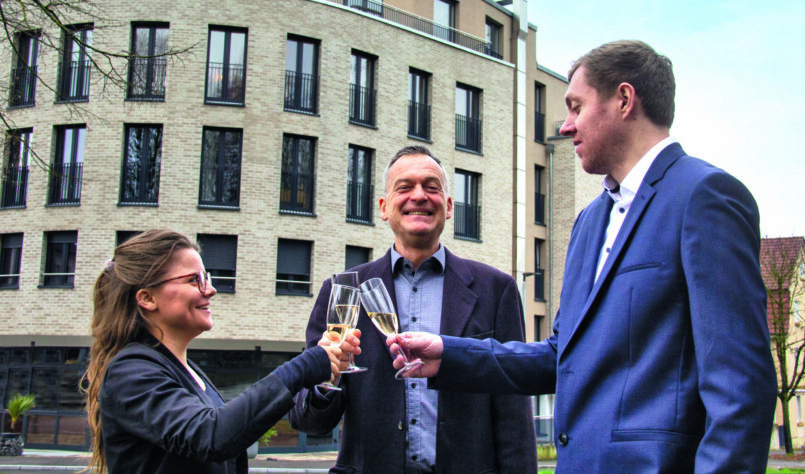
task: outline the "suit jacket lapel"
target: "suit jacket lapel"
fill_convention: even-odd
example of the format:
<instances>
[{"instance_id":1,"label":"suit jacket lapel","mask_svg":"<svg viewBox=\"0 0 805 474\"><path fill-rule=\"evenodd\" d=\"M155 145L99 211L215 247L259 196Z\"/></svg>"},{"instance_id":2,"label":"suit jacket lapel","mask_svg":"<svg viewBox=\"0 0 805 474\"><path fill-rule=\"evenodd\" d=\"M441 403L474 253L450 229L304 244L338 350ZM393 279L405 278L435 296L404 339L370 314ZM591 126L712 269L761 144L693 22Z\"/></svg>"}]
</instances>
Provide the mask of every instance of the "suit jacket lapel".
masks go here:
<instances>
[{"instance_id":1,"label":"suit jacket lapel","mask_svg":"<svg viewBox=\"0 0 805 474\"><path fill-rule=\"evenodd\" d=\"M473 282L474 278L461 259L445 249L446 256L440 333L445 335L456 336L461 336L478 299L477 294L469 288Z\"/></svg>"}]
</instances>

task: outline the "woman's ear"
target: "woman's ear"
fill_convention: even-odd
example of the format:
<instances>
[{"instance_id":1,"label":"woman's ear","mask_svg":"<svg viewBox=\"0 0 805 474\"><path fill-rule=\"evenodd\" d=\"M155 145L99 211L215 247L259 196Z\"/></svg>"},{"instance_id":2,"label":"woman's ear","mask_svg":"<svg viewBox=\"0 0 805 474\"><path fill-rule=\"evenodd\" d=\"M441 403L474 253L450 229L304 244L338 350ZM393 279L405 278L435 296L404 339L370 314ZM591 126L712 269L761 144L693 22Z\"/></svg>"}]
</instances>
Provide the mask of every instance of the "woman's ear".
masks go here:
<instances>
[{"instance_id":1,"label":"woman's ear","mask_svg":"<svg viewBox=\"0 0 805 474\"><path fill-rule=\"evenodd\" d=\"M146 289L139 289L135 295L138 305L147 311L154 312L157 308L157 302L152 292Z\"/></svg>"}]
</instances>

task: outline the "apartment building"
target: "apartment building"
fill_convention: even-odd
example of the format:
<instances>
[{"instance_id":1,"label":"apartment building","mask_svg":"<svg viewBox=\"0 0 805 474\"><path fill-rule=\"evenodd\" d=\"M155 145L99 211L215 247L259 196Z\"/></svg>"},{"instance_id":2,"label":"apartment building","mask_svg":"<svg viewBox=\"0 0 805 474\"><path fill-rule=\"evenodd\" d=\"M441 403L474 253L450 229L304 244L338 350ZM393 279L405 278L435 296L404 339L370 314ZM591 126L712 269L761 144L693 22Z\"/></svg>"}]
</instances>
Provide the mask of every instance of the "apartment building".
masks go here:
<instances>
[{"instance_id":1,"label":"apartment building","mask_svg":"<svg viewBox=\"0 0 805 474\"><path fill-rule=\"evenodd\" d=\"M383 255L394 237L376 211L385 165L397 149L410 144L426 144L445 163L456 210L441 239L455 253L480 260L512 274L522 285L528 339L545 338L558 304L563 260L574 216L601 188L580 170L570 141L557 136L564 113L565 77L537 65L536 26L527 23L527 2L480 0L310 0L158 2L110 0L99 3L102 15L69 14L64 31L30 11L27 27L0 47L0 83L8 84L0 198L0 393L5 403L14 393L36 393L38 406L25 417L23 428L29 448L86 449L88 437L79 380L89 357L92 284L117 244L148 227L171 227L196 239L219 294L213 300L215 328L195 341L190 354L228 399L302 350L307 318L322 282L333 273ZM282 421L270 451L331 448L338 434L318 440L294 432ZM118 86L101 73L105 60L94 50L129 53L107 63L126 78ZM549 442L551 400L542 396L537 403L542 438ZM161 54L187 49L174 57Z\"/></svg>"}]
</instances>

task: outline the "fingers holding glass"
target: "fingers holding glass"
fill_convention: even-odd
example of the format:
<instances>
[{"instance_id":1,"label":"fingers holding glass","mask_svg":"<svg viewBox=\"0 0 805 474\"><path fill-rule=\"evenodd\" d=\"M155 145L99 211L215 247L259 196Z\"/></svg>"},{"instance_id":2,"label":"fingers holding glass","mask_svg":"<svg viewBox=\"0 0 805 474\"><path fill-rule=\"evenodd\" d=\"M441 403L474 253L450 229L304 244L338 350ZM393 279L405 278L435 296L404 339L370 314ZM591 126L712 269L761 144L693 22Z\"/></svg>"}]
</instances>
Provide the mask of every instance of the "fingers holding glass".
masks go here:
<instances>
[{"instance_id":1,"label":"fingers holding glass","mask_svg":"<svg viewBox=\"0 0 805 474\"><path fill-rule=\"evenodd\" d=\"M358 311L359 307L359 293L357 288L337 284L332 286L327 311L327 317L325 337L330 340L330 345L340 346L345 337L350 333L354 325L351 314ZM339 387L329 382L325 382L319 386L321 387L333 390L341 390Z\"/></svg>"},{"instance_id":2,"label":"fingers holding glass","mask_svg":"<svg viewBox=\"0 0 805 474\"><path fill-rule=\"evenodd\" d=\"M335 285L341 285L356 288L358 288L358 272L341 272L333 274L332 279L332 283ZM362 372L368 369L355 365L354 361L354 357L352 353L349 354L349 364L345 369L340 372L345 373L351 373ZM349 317L347 322L353 331L357 324L359 313L359 306L358 306L350 313L349 311L345 316Z\"/></svg>"}]
</instances>

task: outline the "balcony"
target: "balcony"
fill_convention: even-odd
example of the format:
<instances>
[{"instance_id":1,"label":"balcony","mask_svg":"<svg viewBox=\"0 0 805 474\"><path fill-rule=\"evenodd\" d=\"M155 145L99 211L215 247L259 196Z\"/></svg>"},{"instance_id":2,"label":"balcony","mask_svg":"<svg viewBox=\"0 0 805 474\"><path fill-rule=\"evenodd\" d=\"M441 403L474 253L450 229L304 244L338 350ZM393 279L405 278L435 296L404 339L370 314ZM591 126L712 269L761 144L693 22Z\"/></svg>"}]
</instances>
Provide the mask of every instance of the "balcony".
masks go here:
<instances>
[{"instance_id":1,"label":"balcony","mask_svg":"<svg viewBox=\"0 0 805 474\"><path fill-rule=\"evenodd\" d=\"M482 120L456 114L455 134L456 136L456 148L459 149L476 153L481 153L482 141Z\"/></svg>"},{"instance_id":2,"label":"balcony","mask_svg":"<svg viewBox=\"0 0 805 474\"><path fill-rule=\"evenodd\" d=\"M360 183L353 181L349 181L347 187L347 212L346 219L348 222L365 223L372 223L373 186L370 184Z\"/></svg>"},{"instance_id":3,"label":"balcony","mask_svg":"<svg viewBox=\"0 0 805 474\"><path fill-rule=\"evenodd\" d=\"M454 215L453 217L455 222L454 235L457 238L469 240L480 240L480 217L481 207L477 205L458 202L454 202Z\"/></svg>"},{"instance_id":4,"label":"balcony","mask_svg":"<svg viewBox=\"0 0 805 474\"><path fill-rule=\"evenodd\" d=\"M74 61L61 63L59 69L61 74L58 86L58 93L57 102L76 102L87 101L89 98L89 91L91 64L90 60Z\"/></svg>"},{"instance_id":5,"label":"balcony","mask_svg":"<svg viewBox=\"0 0 805 474\"><path fill-rule=\"evenodd\" d=\"M2 181L2 195L0 201L0 208L24 208L26 205L26 199L28 172L28 166L10 166L3 168Z\"/></svg>"},{"instance_id":6,"label":"balcony","mask_svg":"<svg viewBox=\"0 0 805 474\"><path fill-rule=\"evenodd\" d=\"M22 66L24 67L13 68L11 72L11 82L9 102L9 107L22 107L35 105L35 90L37 75L37 66Z\"/></svg>"},{"instance_id":7,"label":"balcony","mask_svg":"<svg viewBox=\"0 0 805 474\"><path fill-rule=\"evenodd\" d=\"M420 140L430 141L431 127L431 107L429 104L412 101L409 100L408 111L408 136L412 138L422 139Z\"/></svg>"},{"instance_id":8,"label":"balcony","mask_svg":"<svg viewBox=\"0 0 805 474\"><path fill-rule=\"evenodd\" d=\"M49 200L49 205L76 205L80 204L83 163L60 163L51 165L50 175Z\"/></svg>"},{"instance_id":9,"label":"balcony","mask_svg":"<svg viewBox=\"0 0 805 474\"><path fill-rule=\"evenodd\" d=\"M350 98L349 121L351 123L372 127L375 127L376 105L376 91L350 83Z\"/></svg>"},{"instance_id":10,"label":"balcony","mask_svg":"<svg viewBox=\"0 0 805 474\"><path fill-rule=\"evenodd\" d=\"M481 38L465 33L454 28L438 24L430 20L388 5L384 5L382 1L362 0L329 0L334 3L338 3L385 19L435 37L443 39L466 48L496 58L501 59L500 55L492 49L492 45Z\"/></svg>"},{"instance_id":11,"label":"balcony","mask_svg":"<svg viewBox=\"0 0 805 474\"><path fill-rule=\"evenodd\" d=\"M241 65L209 62L207 70L207 90L205 99L207 103L243 104L245 100L244 76L245 72L245 67Z\"/></svg>"},{"instance_id":12,"label":"balcony","mask_svg":"<svg viewBox=\"0 0 805 474\"><path fill-rule=\"evenodd\" d=\"M128 100L159 101L165 100L165 90L167 63L166 57L160 58L134 58L130 60L129 66L130 68L129 77Z\"/></svg>"},{"instance_id":13,"label":"balcony","mask_svg":"<svg viewBox=\"0 0 805 474\"><path fill-rule=\"evenodd\" d=\"M318 78L310 74L300 73L290 70L286 70L285 79L285 90L284 109L290 111L312 114L317 114L318 84Z\"/></svg>"}]
</instances>

